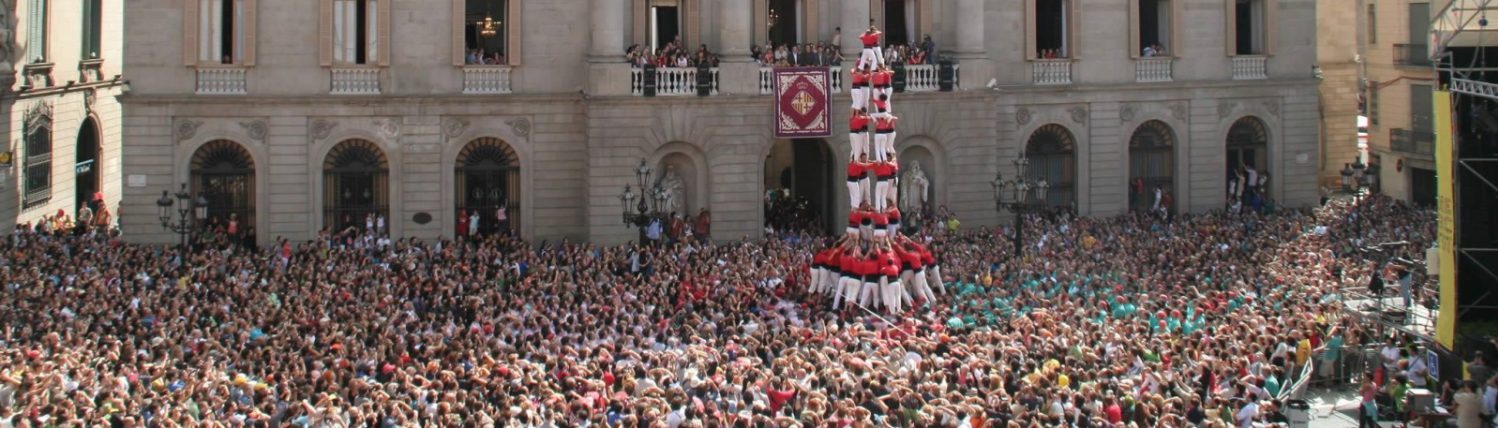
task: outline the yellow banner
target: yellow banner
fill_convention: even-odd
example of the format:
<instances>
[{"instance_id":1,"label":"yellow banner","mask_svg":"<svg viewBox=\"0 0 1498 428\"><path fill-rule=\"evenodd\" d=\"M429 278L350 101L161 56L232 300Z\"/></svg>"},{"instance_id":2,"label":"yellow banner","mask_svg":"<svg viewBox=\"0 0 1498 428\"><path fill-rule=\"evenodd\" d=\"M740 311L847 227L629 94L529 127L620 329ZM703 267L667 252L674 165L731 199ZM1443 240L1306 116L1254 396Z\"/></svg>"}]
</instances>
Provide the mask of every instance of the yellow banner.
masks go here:
<instances>
[{"instance_id":1,"label":"yellow banner","mask_svg":"<svg viewBox=\"0 0 1498 428\"><path fill-rule=\"evenodd\" d=\"M1457 260L1456 255L1454 192L1455 171L1454 162L1452 109L1450 93L1446 91L1434 91L1433 95L1435 139L1435 150L1438 202L1438 236L1439 300L1440 309L1437 315L1436 332L1437 341L1448 350L1454 349L1455 331L1458 304L1456 273Z\"/></svg>"}]
</instances>

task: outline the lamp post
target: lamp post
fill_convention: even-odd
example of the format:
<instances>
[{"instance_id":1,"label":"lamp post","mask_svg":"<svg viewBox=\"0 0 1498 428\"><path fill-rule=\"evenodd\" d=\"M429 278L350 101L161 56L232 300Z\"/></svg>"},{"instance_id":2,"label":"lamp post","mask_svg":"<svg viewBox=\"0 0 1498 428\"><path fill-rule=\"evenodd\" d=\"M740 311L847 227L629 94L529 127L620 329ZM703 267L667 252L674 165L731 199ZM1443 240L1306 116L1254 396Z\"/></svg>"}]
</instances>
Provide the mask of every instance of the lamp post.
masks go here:
<instances>
[{"instance_id":1,"label":"lamp post","mask_svg":"<svg viewBox=\"0 0 1498 428\"><path fill-rule=\"evenodd\" d=\"M637 178L637 183L641 193L637 194L627 184L619 197L621 203L623 223L630 227L634 227L638 230L639 242L644 245L647 241L647 228L652 220L664 217L664 213L660 211L667 199L666 191L658 186L647 186L648 182L654 171L642 158L639 164L634 171Z\"/></svg>"},{"instance_id":2,"label":"lamp post","mask_svg":"<svg viewBox=\"0 0 1498 428\"><path fill-rule=\"evenodd\" d=\"M1047 202L1047 194L1051 185L1044 179L1035 179L1029 175L1029 160L1023 152L1013 162L1017 175L1014 179L1004 179L1001 172L996 174L995 179L990 183L993 188L997 212L1006 209L1015 214L1014 221L1015 234L1014 245L1015 258L1022 257L1024 248L1023 221L1027 214L1048 212L1051 208Z\"/></svg>"},{"instance_id":3,"label":"lamp post","mask_svg":"<svg viewBox=\"0 0 1498 428\"><path fill-rule=\"evenodd\" d=\"M162 195L156 202L159 209L159 218L163 228L179 235L182 249L189 249L189 237L196 228L197 224L206 219L208 202L205 197L200 195L195 198L187 190L187 185L183 183L179 191L171 195L168 190L163 190ZM175 203L175 219L173 215L173 207Z\"/></svg>"}]
</instances>

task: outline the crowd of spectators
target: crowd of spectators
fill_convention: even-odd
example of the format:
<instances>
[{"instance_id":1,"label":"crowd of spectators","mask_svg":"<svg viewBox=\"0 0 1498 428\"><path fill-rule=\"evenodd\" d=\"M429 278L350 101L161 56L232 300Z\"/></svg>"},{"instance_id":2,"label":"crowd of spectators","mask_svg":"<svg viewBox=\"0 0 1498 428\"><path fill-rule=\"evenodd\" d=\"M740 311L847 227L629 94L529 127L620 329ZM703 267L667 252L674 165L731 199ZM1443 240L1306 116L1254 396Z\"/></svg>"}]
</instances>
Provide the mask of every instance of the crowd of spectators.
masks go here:
<instances>
[{"instance_id":1,"label":"crowd of spectators","mask_svg":"<svg viewBox=\"0 0 1498 428\"><path fill-rule=\"evenodd\" d=\"M682 68L693 67L716 67L719 63L718 55L708 50L706 45L699 45L697 52L689 52L678 38L657 50L653 50L648 46L636 44L629 47L626 52L626 60L634 67L644 67L648 66Z\"/></svg>"},{"instance_id":2,"label":"crowd of spectators","mask_svg":"<svg viewBox=\"0 0 1498 428\"><path fill-rule=\"evenodd\" d=\"M393 426L920 426L1251 426L1285 421L1278 399L1312 360L1382 337L1342 316L1337 300L1342 287L1366 283L1376 266L1350 253L1360 240L1400 239L1414 252L1431 242L1434 216L1374 196L1357 202L1336 199L1319 209L1237 214L1038 219L1027 222L1025 254L1014 255L1007 228L918 233L942 263L949 287L936 300L893 317L877 317L856 308L838 312L805 291L811 253L828 242L808 233L785 233L763 241L685 242L655 247L605 246L565 241L534 244L499 236L452 241L319 239L297 243L281 239L261 250L226 244L200 246L194 251L20 228L5 239L0 265L0 422L5 426L296 426L300 427Z\"/></svg>"}]
</instances>

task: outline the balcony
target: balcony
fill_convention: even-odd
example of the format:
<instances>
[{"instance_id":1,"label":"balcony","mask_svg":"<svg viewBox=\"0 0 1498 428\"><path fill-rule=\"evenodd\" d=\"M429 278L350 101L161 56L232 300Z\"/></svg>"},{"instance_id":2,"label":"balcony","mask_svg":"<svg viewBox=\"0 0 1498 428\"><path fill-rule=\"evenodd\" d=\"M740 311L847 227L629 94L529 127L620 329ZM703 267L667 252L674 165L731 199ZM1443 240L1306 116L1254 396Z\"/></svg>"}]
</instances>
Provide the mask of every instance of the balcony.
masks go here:
<instances>
[{"instance_id":1,"label":"balcony","mask_svg":"<svg viewBox=\"0 0 1498 428\"><path fill-rule=\"evenodd\" d=\"M1032 83L1039 85L1064 85L1072 83L1072 60L1068 59L1039 59L1032 61Z\"/></svg>"},{"instance_id":2,"label":"balcony","mask_svg":"<svg viewBox=\"0 0 1498 428\"><path fill-rule=\"evenodd\" d=\"M699 70L704 70L707 74L708 95L716 95L719 91L718 75L720 70L716 68L701 69L694 68L660 67L655 69L653 85L647 85L646 78L646 70L642 68L631 69L631 94L637 96L690 96L698 94L698 82ZM653 87L654 93L648 94Z\"/></svg>"},{"instance_id":3,"label":"balcony","mask_svg":"<svg viewBox=\"0 0 1498 428\"><path fill-rule=\"evenodd\" d=\"M773 74L773 67L761 67L759 71L759 93L762 95L771 95L774 93ZM831 93L843 93L843 81L842 68L838 66L829 67L830 85L830 89Z\"/></svg>"},{"instance_id":4,"label":"balcony","mask_svg":"<svg viewBox=\"0 0 1498 428\"><path fill-rule=\"evenodd\" d=\"M23 66L23 72L25 79L23 85L23 89L42 89L51 87L55 85L52 75L53 63L34 63Z\"/></svg>"},{"instance_id":5,"label":"balcony","mask_svg":"<svg viewBox=\"0 0 1498 428\"><path fill-rule=\"evenodd\" d=\"M1434 136L1433 132L1394 128L1396 129L1390 129L1390 146L1393 151L1420 156L1433 156L1434 152Z\"/></svg>"},{"instance_id":6,"label":"balcony","mask_svg":"<svg viewBox=\"0 0 1498 428\"><path fill-rule=\"evenodd\" d=\"M933 64L921 64L917 65L904 65L906 86L905 89L908 92L934 92L939 90L939 83L938 66Z\"/></svg>"},{"instance_id":7,"label":"balcony","mask_svg":"<svg viewBox=\"0 0 1498 428\"><path fill-rule=\"evenodd\" d=\"M1139 58L1135 60L1136 82L1142 83L1159 82L1169 82L1173 80L1172 76L1173 58L1167 57L1156 57L1154 58Z\"/></svg>"},{"instance_id":8,"label":"balcony","mask_svg":"<svg viewBox=\"0 0 1498 428\"><path fill-rule=\"evenodd\" d=\"M334 95L379 95L381 91L380 79L381 75L381 68L361 67L357 68L331 68L331 88L330 93Z\"/></svg>"},{"instance_id":9,"label":"balcony","mask_svg":"<svg viewBox=\"0 0 1498 428\"><path fill-rule=\"evenodd\" d=\"M205 67L196 69L196 85L195 94L200 95L243 95L247 94L246 69L239 67Z\"/></svg>"},{"instance_id":10,"label":"balcony","mask_svg":"<svg viewBox=\"0 0 1498 428\"><path fill-rule=\"evenodd\" d=\"M463 94L508 94L512 92L511 83L511 76L512 68L508 66L467 65L463 69L464 84L463 89Z\"/></svg>"},{"instance_id":11,"label":"balcony","mask_svg":"<svg viewBox=\"0 0 1498 428\"><path fill-rule=\"evenodd\" d=\"M1232 56L1232 76L1233 80L1262 80L1267 79L1267 56L1259 55Z\"/></svg>"},{"instance_id":12,"label":"balcony","mask_svg":"<svg viewBox=\"0 0 1498 428\"><path fill-rule=\"evenodd\" d=\"M104 59L90 59L80 61L78 66L80 83L97 82L103 80L102 69Z\"/></svg>"},{"instance_id":13,"label":"balcony","mask_svg":"<svg viewBox=\"0 0 1498 428\"><path fill-rule=\"evenodd\" d=\"M1423 67L1428 67L1432 66L1429 56L1428 46L1424 44L1394 44L1393 49L1394 61L1397 66Z\"/></svg>"}]
</instances>

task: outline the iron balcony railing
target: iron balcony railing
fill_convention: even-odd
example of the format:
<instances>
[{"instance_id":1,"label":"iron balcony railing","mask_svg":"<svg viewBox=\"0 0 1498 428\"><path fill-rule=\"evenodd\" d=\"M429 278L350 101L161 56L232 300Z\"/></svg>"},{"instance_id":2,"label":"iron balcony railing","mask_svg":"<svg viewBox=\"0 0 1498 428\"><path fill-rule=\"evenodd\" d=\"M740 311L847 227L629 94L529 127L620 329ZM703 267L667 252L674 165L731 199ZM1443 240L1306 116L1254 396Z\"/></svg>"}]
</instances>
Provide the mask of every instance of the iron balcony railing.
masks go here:
<instances>
[{"instance_id":1,"label":"iron balcony railing","mask_svg":"<svg viewBox=\"0 0 1498 428\"><path fill-rule=\"evenodd\" d=\"M1423 44L1393 44L1394 61L1396 65L1407 66L1417 66L1422 67L1431 65L1427 45Z\"/></svg>"},{"instance_id":2,"label":"iron balcony railing","mask_svg":"<svg viewBox=\"0 0 1498 428\"><path fill-rule=\"evenodd\" d=\"M1393 151L1417 155L1431 156L1434 152L1434 136L1433 132L1402 129L1395 128L1390 130L1390 144Z\"/></svg>"}]
</instances>

